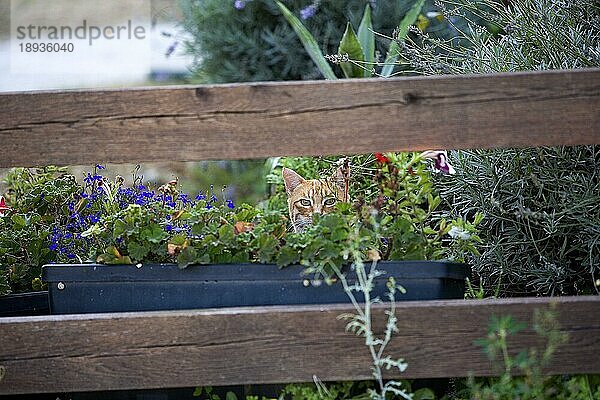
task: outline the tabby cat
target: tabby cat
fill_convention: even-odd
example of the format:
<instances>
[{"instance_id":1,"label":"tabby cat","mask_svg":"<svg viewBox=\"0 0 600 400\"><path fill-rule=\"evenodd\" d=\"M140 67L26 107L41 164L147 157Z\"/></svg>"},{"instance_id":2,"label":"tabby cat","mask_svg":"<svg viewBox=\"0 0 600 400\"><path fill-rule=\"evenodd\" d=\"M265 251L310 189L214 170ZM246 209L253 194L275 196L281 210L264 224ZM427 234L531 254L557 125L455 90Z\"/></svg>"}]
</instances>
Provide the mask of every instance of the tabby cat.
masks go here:
<instances>
[{"instance_id":1,"label":"tabby cat","mask_svg":"<svg viewBox=\"0 0 600 400\"><path fill-rule=\"evenodd\" d=\"M283 168L282 173L288 198L288 206L290 218L294 232L301 232L308 226L312 224L312 218L313 214L326 214L332 211L338 201L347 201L347 178L344 173L344 169L340 166L330 178L306 180L290 168Z\"/></svg>"}]
</instances>

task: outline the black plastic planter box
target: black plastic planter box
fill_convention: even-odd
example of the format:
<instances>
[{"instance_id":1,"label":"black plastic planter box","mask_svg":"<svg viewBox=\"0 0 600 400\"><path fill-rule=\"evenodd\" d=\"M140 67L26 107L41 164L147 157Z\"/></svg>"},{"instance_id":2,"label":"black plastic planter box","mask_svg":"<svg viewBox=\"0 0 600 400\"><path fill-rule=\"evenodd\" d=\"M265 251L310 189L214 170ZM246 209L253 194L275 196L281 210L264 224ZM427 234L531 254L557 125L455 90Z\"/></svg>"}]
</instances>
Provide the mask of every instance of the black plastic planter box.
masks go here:
<instances>
[{"instance_id":1,"label":"black plastic planter box","mask_svg":"<svg viewBox=\"0 0 600 400\"><path fill-rule=\"evenodd\" d=\"M0 317L19 316L44 315L49 313L49 297L47 291L42 291L36 292L15 294L0 296Z\"/></svg>"},{"instance_id":2,"label":"black plastic planter box","mask_svg":"<svg viewBox=\"0 0 600 400\"><path fill-rule=\"evenodd\" d=\"M340 284L313 286L307 279L301 266L292 266L280 269L276 265L250 264L194 265L182 270L173 264L115 265L79 264L75 265L52 264L43 267L42 280L48 283L50 304L52 314L115 312L211 308L221 307L304 304L347 303L349 299ZM408 291L403 295L398 295L398 300L417 300L463 298L465 279L471 271L465 264L426 261L405 262L380 262L378 268L388 273L376 279L375 295L385 295L387 278L391 276ZM351 273L348 280L353 280Z\"/></svg>"}]
</instances>

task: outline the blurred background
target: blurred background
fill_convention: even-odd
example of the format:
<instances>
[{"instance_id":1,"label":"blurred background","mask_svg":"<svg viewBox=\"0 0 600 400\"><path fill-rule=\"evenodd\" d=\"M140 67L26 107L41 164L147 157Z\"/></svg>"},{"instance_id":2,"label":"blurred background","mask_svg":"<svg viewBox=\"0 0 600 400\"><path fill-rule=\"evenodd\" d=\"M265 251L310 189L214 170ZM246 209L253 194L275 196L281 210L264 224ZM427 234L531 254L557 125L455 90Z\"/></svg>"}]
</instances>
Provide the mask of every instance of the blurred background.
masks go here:
<instances>
[{"instance_id":1,"label":"blurred background","mask_svg":"<svg viewBox=\"0 0 600 400\"><path fill-rule=\"evenodd\" d=\"M121 65L112 53L109 45L105 50L104 63L95 66L94 73L76 74L68 72L62 73L21 74L12 72L10 66L10 28L11 5L9 0L0 0L0 92L60 89L105 88L183 84L192 82L190 67L194 61L194 56L185 50L185 42L191 37L183 28L183 15L179 3L175 0L147 0L151 3L150 62L147 70L132 70ZM213 184L219 191L225 185L227 194L238 201L255 203L266 194L263 169L264 160L252 161L188 162L148 164L141 165L138 173L144 176L145 180L156 186L177 177L183 190L190 193L207 192ZM50 12L58 14L61 21L76 23L90 18L98 4L93 1L52 0L52 8ZM39 2L20 1L16 10L21 18L28 21L43 22L51 18L48 8L39 7ZM135 13L139 0L124 0L113 10L111 23L115 25L123 23ZM127 179L131 176L137 165L107 165L106 176L121 175ZM90 160L90 165L69 167L70 171L79 179L102 160ZM135 53L137 42L131 42L131 51ZM5 177L7 170L0 170L0 177ZM0 194L5 189L0 182ZM65 65L65 69L72 69L72 65ZM82 68L86 60L80 60Z\"/></svg>"}]
</instances>

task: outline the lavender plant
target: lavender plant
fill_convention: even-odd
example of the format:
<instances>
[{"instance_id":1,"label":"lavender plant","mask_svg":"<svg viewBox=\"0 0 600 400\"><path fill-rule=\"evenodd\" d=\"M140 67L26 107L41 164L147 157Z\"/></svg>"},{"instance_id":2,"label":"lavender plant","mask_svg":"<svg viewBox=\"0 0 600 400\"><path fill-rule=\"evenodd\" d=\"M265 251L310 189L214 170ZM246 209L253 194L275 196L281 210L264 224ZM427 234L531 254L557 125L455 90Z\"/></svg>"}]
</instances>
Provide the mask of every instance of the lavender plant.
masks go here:
<instances>
[{"instance_id":1,"label":"lavender plant","mask_svg":"<svg viewBox=\"0 0 600 400\"><path fill-rule=\"evenodd\" d=\"M456 36L449 39L434 37L418 29L412 28L413 35L398 43L402 50L402 55L413 71L422 74L457 74L502 72L532 70L569 69L600 66L600 6L595 0L513 0L506 2L495 0L482 0L475 2L460 0L437 0L436 5L446 21L455 28ZM465 28L455 24L458 19L470 22ZM490 26L501 30L495 35Z\"/></svg>"},{"instance_id":2,"label":"lavender plant","mask_svg":"<svg viewBox=\"0 0 600 400\"><path fill-rule=\"evenodd\" d=\"M599 293L598 275L600 232L597 228L600 222L597 210L591 205L600 202L600 188L596 168L599 158L597 146L530 149L508 149L451 152L450 157L459 172L453 180L437 180L451 217L472 215L476 210L486 215L481 231L485 244L480 255L471 259L474 270L486 295L549 295ZM470 21L466 28L456 27L456 36L449 40L435 38L414 28L406 41L400 42L402 56L410 71L426 75L505 72L529 70L564 69L600 66L600 5L595 0L513 0L506 2L487 0L472 2L460 0L443 0L436 3L445 20L452 25L458 17ZM477 22L476 17L485 23Z\"/></svg>"}]
</instances>

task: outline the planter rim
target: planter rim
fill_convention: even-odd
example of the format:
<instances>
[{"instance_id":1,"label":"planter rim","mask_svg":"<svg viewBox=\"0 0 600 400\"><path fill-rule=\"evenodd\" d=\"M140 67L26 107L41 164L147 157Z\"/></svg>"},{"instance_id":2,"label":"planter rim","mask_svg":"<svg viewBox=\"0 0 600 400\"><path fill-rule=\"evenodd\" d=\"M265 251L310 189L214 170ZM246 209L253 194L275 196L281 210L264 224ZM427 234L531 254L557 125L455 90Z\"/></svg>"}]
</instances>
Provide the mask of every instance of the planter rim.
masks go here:
<instances>
[{"instance_id":1,"label":"planter rim","mask_svg":"<svg viewBox=\"0 0 600 400\"><path fill-rule=\"evenodd\" d=\"M137 282L162 280L169 281L226 281L267 280L284 281L297 280L303 276L302 272L306 267L299 265L291 265L280 269L276 264L225 264L191 265L184 269L180 269L176 264L164 264L150 263L139 266L127 264L117 265L89 264L48 264L43 266L42 273L43 282L74 281L102 282L115 281L128 281ZM426 260L428 261L382 261L378 262L378 268L396 279L442 278L462 280L470 276L470 269L468 265L460 263Z\"/></svg>"},{"instance_id":2,"label":"planter rim","mask_svg":"<svg viewBox=\"0 0 600 400\"><path fill-rule=\"evenodd\" d=\"M23 292L21 293L11 293L4 295L0 296L0 301L4 299L34 298L46 296L48 295L48 291L46 290L44 291Z\"/></svg>"},{"instance_id":3,"label":"planter rim","mask_svg":"<svg viewBox=\"0 0 600 400\"><path fill-rule=\"evenodd\" d=\"M49 314L49 295L48 291L37 291L33 292L17 293L0 296L0 317L11 316L34 315Z\"/></svg>"}]
</instances>

